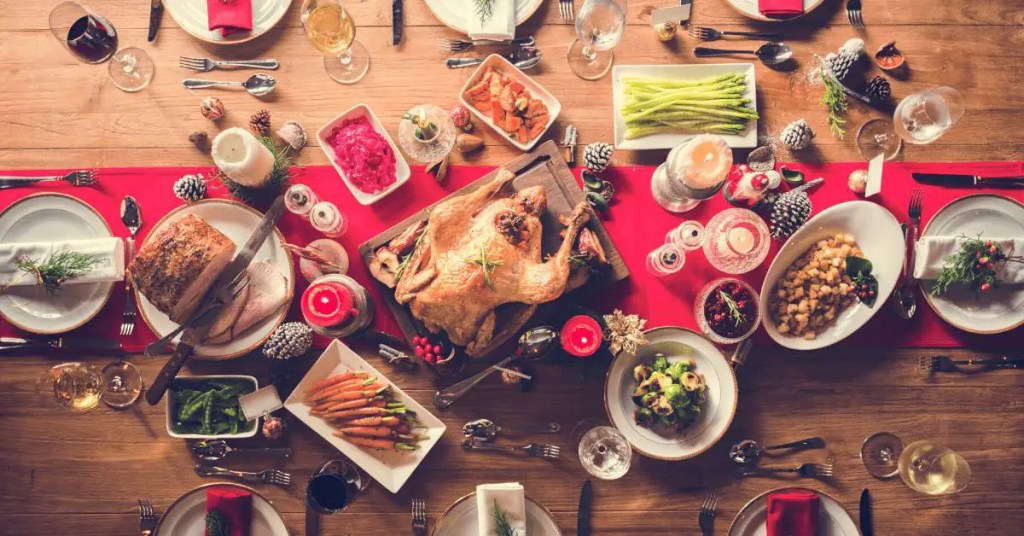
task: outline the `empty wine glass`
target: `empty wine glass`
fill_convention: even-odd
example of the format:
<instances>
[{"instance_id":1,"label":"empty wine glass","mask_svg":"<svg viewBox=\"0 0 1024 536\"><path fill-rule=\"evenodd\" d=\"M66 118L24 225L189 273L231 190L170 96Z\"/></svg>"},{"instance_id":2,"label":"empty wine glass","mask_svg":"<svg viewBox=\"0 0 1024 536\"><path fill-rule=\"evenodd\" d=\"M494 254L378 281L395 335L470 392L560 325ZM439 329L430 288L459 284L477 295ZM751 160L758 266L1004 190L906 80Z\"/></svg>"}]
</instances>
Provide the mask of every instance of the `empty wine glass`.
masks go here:
<instances>
[{"instance_id":1,"label":"empty wine glass","mask_svg":"<svg viewBox=\"0 0 1024 536\"><path fill-rule=\"evenodd\" d=\"M614 480L625 476L631 467L632 459L632 448L624 435L605 421L598 419L584 419L575 426L572 432L572 438L577 447L577 453L581 464L588 473L595 477L605 480Z\"/></svg>"},{"instance_id":2,"label":"empty wine glass","mask_svg":"<svg viewBox=\"0 0 1024 536\"><path fill-rule=\"evenodd\" d=\"M935 141L960 120L964 112L963 96L955 89L945 86L941 86L932 89L912 94L904 98L898 105L894 114L895 130L904 141L913 144L927 144Z\"/></svg>"},{"instance_id":3,"label":"empty wine glass","mask_svg":"<svg viewBox=\"0 0 1024 536\"><path fill-rule=\"evenodd\" d=\"M869 473L876 478L885 479L895 477L898 473L898 461L903 449L903 444L899 437L889 432L879 432L868 437L862 445L860 454L862 462Z\"/></svg>"},{"instance_id":4,"label":"empty wine glass","mask_svg":"<svg viewBox=\"0 0 1024 536\"><path fill-rule=\"evenodd\" d=\"M856 141L859 152L866 160L870 161L880 154L884 155L885 160L893 160L899 153L902 147L902 139L896 134L893 122L889 119L874 118L864 123L858 128Z\"/></svg>"},{"instance_id":5,"label":"empty wine glass","mask_svg":"<svg viewBox=\"0 0 1024 536\"><path fill-rule=\"evenodd\" d=\"M570 66L575 74L583 79L594 80L602 78L610 69L614 60L613 49L620 41L625 29L625 21L627 9L625 0L585 0L576 19L576 29L577 37L569 47L567 55Z\"/></svg>"}]
</instances>

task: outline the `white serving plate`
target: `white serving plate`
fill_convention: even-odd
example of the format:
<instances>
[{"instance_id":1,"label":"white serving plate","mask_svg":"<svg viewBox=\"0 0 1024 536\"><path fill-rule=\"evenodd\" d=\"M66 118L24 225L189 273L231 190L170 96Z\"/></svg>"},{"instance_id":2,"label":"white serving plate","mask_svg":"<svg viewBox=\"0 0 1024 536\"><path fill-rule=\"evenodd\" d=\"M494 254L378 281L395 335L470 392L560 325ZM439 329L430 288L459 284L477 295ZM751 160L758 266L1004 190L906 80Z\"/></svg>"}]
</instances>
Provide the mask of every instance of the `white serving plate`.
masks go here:
<instances>
[{"instance_id":1,"label":"white serving plate","mask_svg":"<svg viewBox=\"0 0 1024 536\"><path fill-rule=\"evenodd\" d=\"M930 292L934 281L922 281L922 290L927 302L942 319L955 327L972 333L991 334L1006 332L1024 325L1024 285L1000 285L980 296L967 289L955 289L941 296L932 296ZM923 230L922 236L974 236L1007 238L1024 236L1024 204L1005 196L990 194L975 194L958 199L946 205L935 214Z\"/></svg>"},{"instance_id":2,"label":"white serving plate","mask_svg":"<svg viewBox=\"0 0 1024 536\"><path fill-rule=\"evenodd\" d=\"M464 33L468 32L469 17L475 13L474 0L424 0L427 6L441 23L457 31ZM516 24L520 25L533 15L542 4L544 0L515 0Z\"/></svg>"},{"instance_id":3,"label":"white serving plate","mask_svg":"<svg viewBox=\"0 0 1024 536\"><path fill-rule=\"evenodd\" d=\"M767 502L769 494L781 491L789 491L798 490L811 492L819 495L819 522L815 536L859 536L860 532L848 510L833 497L820 491L803 488L778 488L759 495L744 506L734 519L728 532L729 536L767 536Z\"/></svg>"},{"instance_id":4,"label":"white serving plate","mask_svg":"<svg viewBox=\"0 0 1024 536\"><path fill-rule=\"evenodd\" d=\"M206 502L206 489L213 487L225 487L247 491L252 494L252 524L248 535L253 536L289 536L289 532L281 515L273 504L254 489L237 484L222 482L200 486L184 494L172 503L160 517L155 534L161 536L171 536L200 535L205 534Z\"/></svg>"},{"instance_id":5,"label":"white serving plate","mask_svg":"<svg viewBox=\"0 0 1024 536\"><path fill-rule=\"evenodd\" d=\"M762 324L771 338L784 347L797 350L815 350L835 344L857 331L883 307L894 289L900 275L906 254L905 242L900 225L892 213L880 205L867 201L850 201L830 207L813 217L787 240L770 266L761 288L760 305L762 312ZM871 308L857 301L842 311L831 325L818 333L815 339L807 340L800 336L782 335L776 328L768 304L777 282L794 261L801 256L818 241L837 233L851 233L864 255L873 265L873 273L879 284L875 305Z\"/></svg>"},{"instance_id":6,"label":"white serving plate","mask_svg":"<svg viewBox=\"0 0 1024 536\"><path fill-rule=\"evenodd\" d=\"M237 338L225 344L201 344L194 349L193 357L201 359L230 359L253 351L263 343L284 319L294 293L295 275L291 256L283 247L285 241L279 230L275 229L254 256L254 261L266 261L279 269L287 281L287 303L281 310L256 324ZM238 202L220 199L208 199L182 206L168 213L148 231L147 240L174 219L190 213L202 218L233 241L237 245L236 252L241 249L261 220L263 214ZM153 334L162 337L177 328L178 324L172 321L135 288L137 301L142 318Z\"/></svg>"},{"instance_id":7,"label":"white serving plate","mask_svg":"<svg viewBox=\"0 0 1024 536\"><path fill-rule=\"evenodd\" d=\"M410 179L411 173L409 165L405 158L373 111L366 104L357 104L322 127L318 132L317 136L319 144L329 160L349 190L358 202L363 205L370 205L389 195ZM396 181L380 193L373 194L364 192L354 185L336 161L336 153L327 140L333 129L339 126L347 119L354 119L360 117L367 117L374 130L384 137L390 146L396 158Z\"/></svg>"},{"instance_id":8,"label":"white serving plate","mask_svg":"<svg viewBox=\"0 0 1024 536\"><path fill-rule=\"evenodd\" d=\"M758 8L758 0L724 0L731 6L743 15L757 20L771 22L778 22L786 20L792 20L807 14L824 3L824 0L803 0L804 13L795 17L791 17L787 19L777 18L768 18L761 14Z\"/></svg>"},{"instance_id":9,"label":"white serving plate","mask_svg":"<svg viewBox=\"0 0 1024 536\"><path fill-rule=\"evenodd\" d=\"M714 344L696 332L677 327L661 327L646 331L649 342L636 355L623 353L614 360L606 376L605 393L605 405L609 420L627 439L634 450L646 456L661 460L677 461L692 458L710 449L725 433L731 424L738 404L738 387L734 371L726 358ZM699 417L692 425L680 432L659 426L648 428L637 425L632 417L636 408L631 396L635 383L632 373L634 367L642 363L650 363L657 352L665 353L671 364L688 357L695 362L695 372L704 376L707 387L707 399Z\"/></svg>"},{"instance_id":10,"label":"white serving plate","mask_svg":"<svg viewBox=\"0 0 1024 536\"><path fill-rule=\"evenodd\" d=\"M165 422L167 433L172 437L183 439L238 439L254 437L259 427L258 418L250 431L234 434L225 434L213 435L178 433L173 431L173 421L177 408L174 402L173 393L168 392L165 397ZM258 382L255 377L247 375L205 375L203 376L179 376L172 381L194 382L211 381L233 381L244 380L252 384L254 392L258 387Z\"/></svg>"},{"instance_id":11,"label":"white serving plate","mask_svg":"<svg viewBox=\"0 0 1024 536\"><path fill-rule=\"evenodd\" d=\"M431 536L478 536L479 532L477 502L474 492L459 499L448 508L440 517L431 532ZM527 496L525 501L526 511L526 533L531 536L560 536L562 533L552 514L535 500Z\"/></svg>"},{"instance_id":12,"label":"white serving plate","mask_svg":"<svg viewBox=\"0 0 1024 536\"><path fill-rule=\"evenodd\" d=\"M292 0L252 0L253 28L251 32L245 33L237 33L224 37L220 30L209 30L206 0L163 0L164 7L179 26L186 32L200 40L208 43L224 45L231 45L247 42L260 36L272 29L283 17L287 12Z\"/></svg>"},{"instance_id":13,"label":"white serving plate","mask_svg":"<svg viewBox=\"0 0 1024 536\"><path fill-rule=\"evenodd\" d=\"M285 402L285 408L342 453L390 492L397 493L441 437L446 429L445 424L400 389L387 378L336 338L310 369ZM396 399L404 403L407 408L415 412L420 422L425 428L419 432L428 437L419 442L417 451L392 451L374 450L358 446L334 435L335 429L326 420L310 414L311 408L303 402L309 389L318 382L329 377L347 371L365 371L390 387Z\"/></svg>"},{"instance_id":14,"label":"white serving plate","mask_svg":"<svg viewBox=\"0 0 1024 536\"><path fill-rule=\"evenodd\" d=\"M666 78L676 80L698 80L731 73L741 73L746 75L748 88L745 96L751 99L750 108L757 112L755 68L751 62L710 64L646 65L614 65L612 72L613 105L615 146L619 149L636 150L670 149L693 138L699 134L671 133L659 134L631 140L625 140L626 127L625 121L619 112L625 100L623 77L632 76ZM750 120L745 131L738 135L725 135L721 136L731 148L753 148L757 146L757 120Z\"/></svg>"},{"instance_id":15,"label":"white serving plate","mask_svg":"<svg viewBox=\"0 0 1024 536\"><path fill-rule=\"evenodd\" d=\"M40 335L60 334L80 327L96 316L108 301L114 282L65 284L56 296L37 286L22 286L12 287L0 295L0 315L17 328ZM106 238L113 236L109 227L97 211L82 201L63 194L46 193L27 196L11 205L0 214L0 243L43 242L59 237L63 240Z\"/></svg>"},{"instance_id":16,"label":"white serving plate","mask_svg":"<svg viewBox=\"0 0 1024 536\"><path fill-rule=\"evenodd\" d=\"M529 76L502 56L497 54L491 54L477 68L467 81L460 92L460 101L468 109L482 122L489 126L493 130L514 146L523 151L529 151L542 139L561 111L561 104L554 96ZM549 109L549 119L544 130L541 134L525 143L520 143L517 138L510 136L501 128L495 125L490 115L479 110L470 103L464 96L467 90L476 84L483 72L488 67L499 69L513 80L522 83L534 98L541 100Z\"/></svg>"}]
</instances>

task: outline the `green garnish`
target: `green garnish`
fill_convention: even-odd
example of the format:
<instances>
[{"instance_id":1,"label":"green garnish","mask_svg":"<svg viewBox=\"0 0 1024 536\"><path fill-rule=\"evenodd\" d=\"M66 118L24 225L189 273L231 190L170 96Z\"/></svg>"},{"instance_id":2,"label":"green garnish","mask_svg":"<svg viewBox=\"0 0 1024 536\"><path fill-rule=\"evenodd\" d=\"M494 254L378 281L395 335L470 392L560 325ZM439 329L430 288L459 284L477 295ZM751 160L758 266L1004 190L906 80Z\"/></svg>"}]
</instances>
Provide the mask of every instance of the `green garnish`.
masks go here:
<instances>
[{"instance_id":1,"label":"green garnish","mask_svg":"<svg viewBox=\"0 0 1024 536\"><path fill-rule=\"evenodd\" d=\"M738 327L746 322L746 317L739 308L737 304L733 299L733 298L723 291L719 290L719 296L729 309L729 316L733 321L735 326Z\"/></svg>"},{"instance_id":2,"label":"green garnish","mask_svg":"<svg viewBox=\"0 0 1024 536\"><path fill-rule=\"evenodd\" d=\"M1024 257L1008 255L1000 246L989 240L982 240L980 236L973 238L963 236L955 253L944 258L944 266L938 275L930 292L934 297L947 292L954 286L965 286L977 292L984 292L999 285L997 274L1007 262L1024 263Z\"/></svg>"},{"instance_id":3,"label":"green garnish","mask_svg":"<svg viewBox=\"0 0 1024 536\"><path fill-rule=\"evenodd\" d=\"M206 528L207 536L226 536L229 534L227 517L219 510L210 510L206 516Z\"/></svg>"},{"instance_id":4,"label":"green garnish","mask_svg":"<svg viewBox=\"0 0 1024 536\"><path fill-rule=\"evenodd\" d=\"M33 259L26 257L20 257L14 262L19 269L34 277L38 285L44 287L50 294L57 294L65 282L81 277L93 269L96 265L102 263L101 259L95 256L72 251L60 251L52 254L45 259Z\"/></svg>"},{"instance_id":5,"label":"green garnish","mask_svg":"<svg viewBox=\"0 0 1024 536\"><path fill-rule=\"evenodd\" d=\"M498 507L497 500L494 500L493 517L495 523L497 536L518 536L518 532L514 529L512 527L505 512L504 512Z\"/></svg>"},{"instance_id":6,"label":"green garnish","mask_svg":"<svg viewBox=\"0 0 1024 536\"><path fill-rule=\"evenodd\" d=\"M472 257L465 260L465 262L479 266L483 273L485 285L493 290L492 280L491 277L496 267L503 265L503 260L491 260L486 257L486 250L481 245L479 255L476 257Z\"/></svg>"},{"instance_id":7,"label":"green garnish","mask_svg":"<svg viewBox=\"0 0 1024 536\"><path fill-rule=\"evenodd\" d=\"M876 277L872 275L873 265L868 259L854 256L847 256L845 260L846 264L846 272L852 279L855 285L855 294L861 302L871 308L876 301L879 285Z\"/></svg>"},{"instance_id":8,"label":"green garnish","mask_svg":"<svg viewBox=\"0 0 1024 536\"><path fill-rule=\"evenodd\" d=\"M400 279L402 274L407 267L412 257L421 243L425 236L425 233L428 226L424 225L418 233L411 251L403 257L395 271L395 282Z\"/></svg>"},{"instance_id":9,"label":"green garnish","mask_svg":"<svg viewBox=\"0 0 1024 536\"><path fill-rule=\"evenodd\" d=\"M843 87L825 67L823 62L820 71L820 76L824 84L825 90L821 100L828 110L827 121L832 134L839 139L843 139L845 135L845 130L843 126L847 121L840 116L848 109L849 104Z\"/></svg>"},{"instance_id":10,"label":"green garnish","mask_svg":"<svg viewBox=\"0 0 1024 536\"><path fill-rule=\"evenodd\" d=\"M481 24L483 24L489 20L493 13L493 4L494 0L474 0L475 4L475 10L476 14L479 19Z\"/></svg>"}]
</instances>

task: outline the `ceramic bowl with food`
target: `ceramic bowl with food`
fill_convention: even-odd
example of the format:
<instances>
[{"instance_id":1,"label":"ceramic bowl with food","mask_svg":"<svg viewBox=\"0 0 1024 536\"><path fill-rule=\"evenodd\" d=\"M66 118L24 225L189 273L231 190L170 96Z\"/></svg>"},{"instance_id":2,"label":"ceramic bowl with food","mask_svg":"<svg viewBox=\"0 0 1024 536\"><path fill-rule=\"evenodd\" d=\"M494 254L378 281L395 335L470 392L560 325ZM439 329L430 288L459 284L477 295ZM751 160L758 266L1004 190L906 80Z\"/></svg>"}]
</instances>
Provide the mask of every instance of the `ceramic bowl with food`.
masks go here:
<instances>
[{"instance_id":1,"label":"ceramic bowl with food","mask_svg":"<svg viewBox=\"0 0 1024 536\"><path fill-rule=\"evenodd\" d=\"M760 299L757 292L746 282L733 278L720 278L709 283L702 288L695 301L694 314L701 332L714 342L723 345L736 344L754 333L761 321Z\"/></svg>"},{"instance_id":2,"label":"ceramic bowl with food","mask_svg":"<svg viewBox=\"0 0 1024 536\"><path fill-rule=\"evenodd\" d=\"M197 376L179 377L172 381L165 398L166 430L171 437L186 439L238 439L254 437L257 432L259 420L245 421L239 420L238 429L233 432L229 430L217 433L192 430L197 425L201 425L203 409L201 399L193 402L200 406L195 420L190 418L189 423L184 423L179 420L181 410L189 391L201 393L218 390L218 386L238 386L242 389L232 398L253 392L259 387L256 377L245 375L208 375ZM224 400L216 401L216 414L211 416L214 425L229 418L230 411L225 414ZM236 401L233 410L242 413Z\"/></svg>"},{"instance_id":3,"label":"ceramic bowl with food","mask_svg":"<svg viewBox=\"0 0 1024 536\"><path fill-rule=\"evenodd\" d=\"M357 104L329 122L318 131L317 138L322 149L356 200L363 205L370 205L382 199L396 190L411 178L411 170L408 163L374 112L366 104ZM339 153L332 142L332 137L336 129L342 128L348 122L361 120L365 118L374 133L380 136L377 142L384 141L390 148L390 154L394 159L394 180L381 189L374 191L369 182L357 183L347 170L339 157ZM378 148L371 147L370 152L379 155L383 152ZM373 141L363 136L364 142L369 143ZM361 139L357 135L355 139Z\"/></svg>"}]
</instances>

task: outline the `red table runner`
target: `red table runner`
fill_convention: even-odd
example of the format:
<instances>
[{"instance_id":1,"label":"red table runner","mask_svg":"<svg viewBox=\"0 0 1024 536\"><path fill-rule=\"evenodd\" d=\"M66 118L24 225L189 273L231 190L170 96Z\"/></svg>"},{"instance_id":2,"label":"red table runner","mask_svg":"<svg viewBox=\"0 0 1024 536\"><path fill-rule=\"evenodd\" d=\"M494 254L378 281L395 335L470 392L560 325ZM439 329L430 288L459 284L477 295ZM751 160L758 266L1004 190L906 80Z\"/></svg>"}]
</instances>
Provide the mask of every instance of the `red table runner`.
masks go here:
<instances>
[{"instance_id":1,"label":"red table runner","mask_svg":"<svg viewBox=\"0 0 1024 536\"><path fill-rule=\"evenodd\" d=\"M648 318L648 326L677 325L696 329L692 301L705 282L723 275L708 265L701 250L689 254L682 272L660 279L645 273L645 255L663 242L667 230L690 218L706 223L711 216L729 205L720 194L687 214L675 215L661 209L652 198L649 185L653 167L615 167L602 175L616 185L616 196L603 222L631 271L631 277L598 296L589 297L585 303L604 313L616 308ZM379 294L357 253L358 245L424 206L479 178L492 167L452 167L443 186L417 168L408 184L370 208L357 204L331 166L298 168L292 182L309 184L320 196L337 204L350 220L350 229L340 240L351 257L350 275L367 287L379 304ZM142 207L144 223L138 237L141 243L153 223L181 202L172 195L172 183L184 174L211 171L197 168L115 168L100 170L98 188L76 188L66 185L0 190L0 211L29 194L47 191L67 193L85 201L102 213L117 236L127 236L118 214L121 197L132 194ZM880 311L864 328L840 344L913 347L1004 347L1024 341L1024 330L992 336L978 336L957 330L941 321L923 301L914 320L901 321L890 308L879 302ZM989 191L1024 201L1024 192L1017 190L954 189L919 185L910 178L911 171L935 171L993 176L1024 174L1024 162L985 162L977 163L886 163L882 193L874 199L904 220L910 192L917 187L925 192L923 223L948 202L970 193ZM786 166L804 171L808 179L824 177L827 182L810 193L815 213L831 205L860 198L847 189L847 177L854 169L866 169L867 163L793 164ZM119 284L105 309L77 334L117 336L124 299ZM320 236L309 224L288 213L278 226L290 242L303 245ZM154 338L140 320L134 335L123 340L126 351L136 352ZM399 335L397 324L385 307L379 307L374 327ZM780 244L776 242L763 266L742 277L758 288ZM0 319L0 336L22 336L16 329ZM210 197L227 197L227 192L211 181ZM302 319L295 299L288 318ZM306 287L300 275L295 295Z\"/></svg>"}]
</instances>

